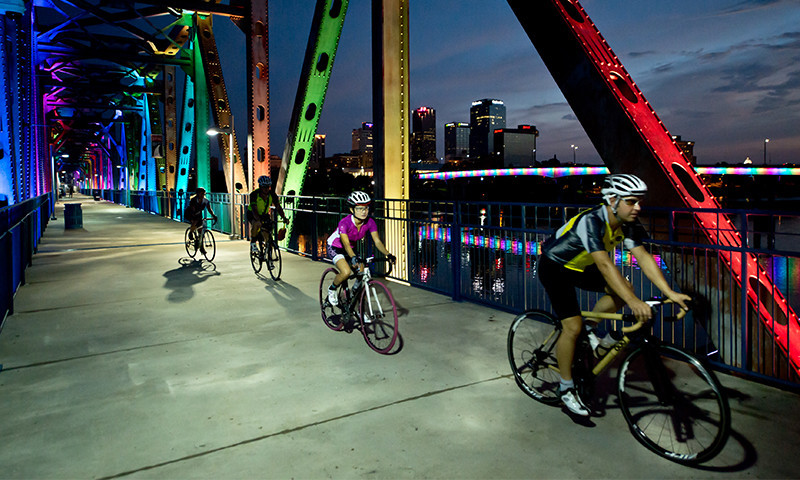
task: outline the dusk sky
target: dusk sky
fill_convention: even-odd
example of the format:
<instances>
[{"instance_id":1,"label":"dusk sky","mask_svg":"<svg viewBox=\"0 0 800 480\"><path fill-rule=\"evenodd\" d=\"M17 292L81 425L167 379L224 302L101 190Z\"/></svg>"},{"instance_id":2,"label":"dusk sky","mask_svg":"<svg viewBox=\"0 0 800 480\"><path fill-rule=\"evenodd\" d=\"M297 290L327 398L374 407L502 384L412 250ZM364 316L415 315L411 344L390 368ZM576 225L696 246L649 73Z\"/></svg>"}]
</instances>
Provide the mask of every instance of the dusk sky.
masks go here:
<instances>
[{"instance_id":1,"label":"dusk sky","mask_svg":"<svg viewBox=\"0 0 800 480\"><path fill-rule=\"evenodd\" d=\"M770 165L800 161L800 3L796 0L681 0L663 1L619 0L613 1L583 0L581 4L671 133L696 142L695 151L699 165L742 162L748 155L757 165L763 161L764 138L770 138L767 154ZM572 144L578 145L577 160L583 163L603 163L507 3L500 0L436 0L410 2L411 109L429 105L437 111L437 156L443 157L443 124L453 121L468 122L471 101L484 98L502 99L507 108L507 127L533 123L540 131L536 158L543 161L556 155L562 161L572 161ZM352 130L371 118L370 1L351 0L318 131L327 135L327 154L350 152ZM269 0L271 154L282 154L316 0ZM237 131L244 132L245 99L236 94L246 87L230 70L242 72L244 49L229 48L238 42L220 42L227 36L244 41L224 18L216 18L215 25L226 81L237 117Z\"/></svg>"}]
</instances>

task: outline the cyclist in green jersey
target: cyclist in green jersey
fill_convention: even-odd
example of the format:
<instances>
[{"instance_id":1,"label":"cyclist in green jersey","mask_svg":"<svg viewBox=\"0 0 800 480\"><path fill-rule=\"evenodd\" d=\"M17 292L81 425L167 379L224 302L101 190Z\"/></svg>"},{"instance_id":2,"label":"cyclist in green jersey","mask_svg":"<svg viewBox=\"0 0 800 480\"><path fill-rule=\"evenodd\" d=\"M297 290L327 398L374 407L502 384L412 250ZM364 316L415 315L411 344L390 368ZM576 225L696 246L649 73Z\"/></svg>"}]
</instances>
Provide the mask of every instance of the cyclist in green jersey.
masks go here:
<instances>
[{"instance_id":1,"label":"cyclist in green jersey","mask_svg":"<svg viewBox=\"0 0 800 480\"><path fill-rule=\"evenodd\" d=\"M647 185L635 175L615 174L606 177L601 192L605 203L573 217L542 246L542 255L538 264L539 278L548 295L557 318L561 319L563 330L556 344L556 357L561 377L560 383L561 399L567 409L576 415L589 416L589 410L577 395L572 376L572 365L577 339L584 324L575 288L606 293L594 306L593 311L612 313L627 305L638 320L643 322L652 316L651 308L636 295L630 282L624 278L609 255L622 242L636 259L639 267L648 279L668 298L685 308L690 296L673 291L654 259L642 244L647 234L637 220L643 196L647 193ZM613 344L613 339L606 337L603 341ZM600 344L604 343L595 336L594 340Z\"/></svg>"},{"instance_id":2,"label":"cyclist in green jersey","mask_svg":"<svg viewBox=\"0 0 800 480\"><path fill-rule=\"evenodd\" d=\"M272 185L271 178L265 175L261 175L258 179L259 188L250 193L249 206L247 210L247 218L251 225L250 239L251 245L251 252L256 253L258 252L257 240L263 227L268 233L272 228L272 220L270 214L270 208L274 207L277 212L286 224L288 221L280 204L277 194L271 189Z\"/></svg>"}]
</instances>

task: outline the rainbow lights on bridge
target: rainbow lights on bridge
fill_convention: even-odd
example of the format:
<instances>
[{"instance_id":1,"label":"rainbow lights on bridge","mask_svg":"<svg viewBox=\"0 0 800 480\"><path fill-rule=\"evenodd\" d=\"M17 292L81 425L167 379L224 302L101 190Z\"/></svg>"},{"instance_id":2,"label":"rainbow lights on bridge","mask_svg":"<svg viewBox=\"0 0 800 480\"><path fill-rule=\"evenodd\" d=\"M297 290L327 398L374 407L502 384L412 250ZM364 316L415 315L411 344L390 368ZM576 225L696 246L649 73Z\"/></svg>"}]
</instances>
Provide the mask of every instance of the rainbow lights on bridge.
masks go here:
<instances>
[{"instance_id":1,"label":"rainbow lights on bridge","mask_svg":"<svg viewBox=\"0 0 800 480\"><path fill-rule=\"evenodd\" d=\"M426 173L419 173L418 178L424 180L447 180L461 178L473 178L515 176L536 176L552 178L587 175L605 175L609 173L608 167L600 167L583 166L579 167L543 167L496 169ZM703 175L746 175L795 176L800 176L800 168L792 167L694 167L697 173Z\"/></svg>"}]
</instances>

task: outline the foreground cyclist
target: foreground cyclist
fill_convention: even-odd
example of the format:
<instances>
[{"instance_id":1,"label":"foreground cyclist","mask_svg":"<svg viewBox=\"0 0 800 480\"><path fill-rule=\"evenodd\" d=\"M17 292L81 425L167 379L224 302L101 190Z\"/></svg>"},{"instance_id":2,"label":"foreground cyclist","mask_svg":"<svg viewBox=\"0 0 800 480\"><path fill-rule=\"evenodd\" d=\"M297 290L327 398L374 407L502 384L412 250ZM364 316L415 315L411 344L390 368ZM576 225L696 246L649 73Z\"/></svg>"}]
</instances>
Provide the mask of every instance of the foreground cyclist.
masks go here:
<instances>
[{"instance_id":1,"label":"foreground cyclist","mask_svg":"<svg viewBox=\"0 0 800 480\"><path fill-rule=\"evenodd\" d=\"M205 198L206 191L203 187L198 187L185 208L184 214L185 220L190 221L190 229L189 238L195 242L195 249L199 248L204 255L205 251L200 241L202 241L195 231L203 224L203 214L206 209L216 223L217 217L211 208L209 200Z\"/></svg>"},{"instance_id":2,"label":"foreground cyclist","mask_svg":"<svg viewBox=\"0 0 800 480\"><path fill-rule=\"evenodd\" d=\"M583 320L575 288L606 293L594 306L593 311L611 313L627 305L637 320L644 321L652 316L651 308L635 294L632 286L615 266L610 255L618 244L622 243L633 255L644 274L667 298L685 308L690 296L672 291L656 262L643 245L646 234L641 224L636 221L641 208L640 202L648 190L646 184L633 174L614 174L606 177L601 192L605 203L581 213L572 218L544 243L538 267L539 278L548 295L557 318L561 319L563 330L556 344L556 356L560 373L560 397L566 408L576 415L589 416L589 410L578 396L572 376L572 365L577 339L583 326Z\"/></svg>"},{"instance_id":3,"label":"foreground cyclist","mask_svg":"<svg viewBox=\"0 0 800 480\"><path fill-rule=\"evenodd\" d=\"M346 202L350 209L351 213L340 221L337 228L329 237L327 241L327 254L332 260L338 272L328 290L328 299L331 305L338 306L337 290L339 285L353 274L351 268L363 268L364 260L357 256L353 249L354 242L361 241L369 232L376 248L385 255L390 262L394 263L396 259L395 255L390 254L382 242L377 231L377 225L369 214L371 199L367 193L360 191L354 191L348 197Z\"/></svg>"},{"instance_id":4,"label":"foreground cyclist","mask_svg":"<svg viewBox=\"0 0 800 480\"><path fill-rule=\"evenodd\" d=\"M272 231L272 220L270 216L270 209L273 205L285 224L287 219L281 206L277 194L271 189L272 185L271 178L265 175L261 175L258 179L259 188L250 193L249 202L249 206L247 210L247 218L251 225L250 238L250 243L251 253L258 253L257 239L263 227L268 232Z\"/></svg>"}]
</instances>

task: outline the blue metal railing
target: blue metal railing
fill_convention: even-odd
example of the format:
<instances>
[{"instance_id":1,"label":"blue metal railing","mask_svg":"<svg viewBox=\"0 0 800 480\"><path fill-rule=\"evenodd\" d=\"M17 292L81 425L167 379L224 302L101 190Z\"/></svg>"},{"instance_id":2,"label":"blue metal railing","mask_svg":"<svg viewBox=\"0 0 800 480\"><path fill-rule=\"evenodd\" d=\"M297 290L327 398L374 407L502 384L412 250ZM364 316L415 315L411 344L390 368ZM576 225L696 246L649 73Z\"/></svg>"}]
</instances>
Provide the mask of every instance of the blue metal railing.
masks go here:
<instances>
[{"instance_id":1,"label":"blue metal railing","mask_svg":"<svg viewBox=\"0 0 800 480\"><path fill-rule=\"evenodd\" d=\"M791 384L800 383L786 351L775 342L771 332L762 324L759 312L748 305L745 285L738 284L720 256L723 249L743 255L756 255L794 311L800 310L800 289L796 280L800 273L800 215L790 212L714 210L715 214L732 219L732 223L719 221L711 237L731 228L745 241L737 248L710 244L706 236L693 219L691 209L647 208L641 219L652 238L649 247L669 281L698 299L698 308L680 324L655 322L654 330L660 337L707 357L714 363L749 375ZM511 312L518 312L531 308L550 309L549 302L536 277L536 262L543 241L568 219L588 205L535 204L459 201L415 201L383 200L374 202L373 215L384 237L391 225L402 224L405 237L405 259L408 269L394 278L418 287ZM339 220L349 212L342 197L291 196L281 198L283 208L294 213L293 238L282 241L285 250L317 260L325 258L326 239L335 229ZM138 192L129 197L136 207L180 219L185 197L177 197L173 208L164 208L166 199L157 192ZM642 297L659 294L642 273L628 251L618 250L614 259ZM228 194L207 194L215 211L226 219L230 204ZM589 308L596 299L596 295L583 292L580 301ZM246 195L234 196L235 208L245 209ZM104 192L102 197L118 202L124 193ZM220 231L229 232L224 222ZM247 229L240 225L240 231L247 235ZM369 242L361 248L371 249Z\"/></svg>"},{"instance_id":2,"label":"blue metal railing","mask_svg":"<svg viewBox=\"0 0 800 480\"><path fill-rule=\"evenodd\" d=\"M25 283L25 269L31 265L33 256L53 210L53 198L51 194L46 194L12 205L0 208L0 312L2 316L0 324L1 330L6 317L13 313L14 301L14 296L19 287Z\"/></svg>"}]
</instances>

